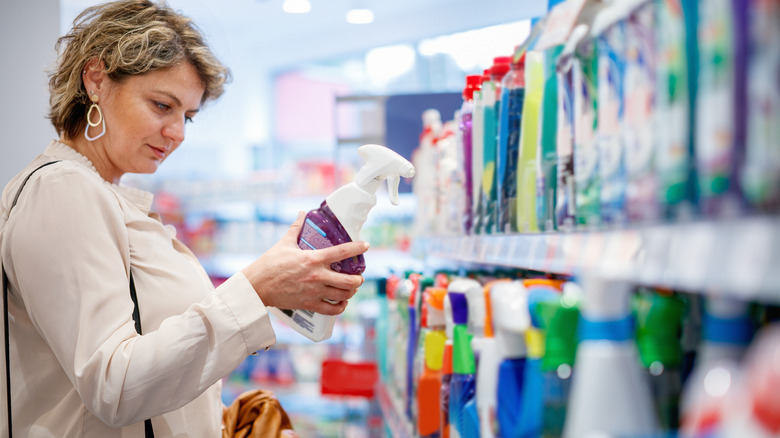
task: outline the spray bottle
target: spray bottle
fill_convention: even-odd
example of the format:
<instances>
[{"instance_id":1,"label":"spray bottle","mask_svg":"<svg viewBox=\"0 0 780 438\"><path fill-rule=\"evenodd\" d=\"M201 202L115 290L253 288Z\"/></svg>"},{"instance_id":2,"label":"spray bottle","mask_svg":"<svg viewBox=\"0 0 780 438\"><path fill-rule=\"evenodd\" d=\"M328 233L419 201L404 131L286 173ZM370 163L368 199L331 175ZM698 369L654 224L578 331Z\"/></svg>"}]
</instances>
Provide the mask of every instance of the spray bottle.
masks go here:
<instances>
[{"instance_id":1,"label":"spray bottle","mask_svg":"<svg viewBox=\"0 0 780 438\"><path fill-rule=\"evenodd\" d=\"M444 300L446 296L446 289L439 287L430 287L425 294L426 298L423 304L425 311L424 325L425 329L421 333L422 356L421 375L417 385L416 397L417 401L417 432L420 437L435 437L440 436L442 413L440 399L440 394L442 386L442 373L443 359L446 340L444 310Z\"/></svg>"},{"instance_id":2,"label":"spray bottle","mask_svg":"<svg viewBox=\"0 0 780 438\"><path fill-rule=\"evenodd\" d=\"M475 392L476 370L474 354L471 344L472 335L470 334L467 326L469 315L467 296L470 290L482 291L482 287L477 281L469 278L459 278L450 283L448 290L448 296L453 322L452 348L453 354L453 372L450 387L449 415L451 437L468 437L478 435L480 429L472 430L467 428L471 423L467 421L466 412L466 403L473 399Z\"/></svg>"},{"instance_id":3,"label":"spray bottle","mask_svg":"<svg viewBox=\"0 0 780 438\"><path fill-rule=\"evenodd\" d=\"M517 201L516 206L517 230L522 233L533 233L538 231L536 208L537 156L540 120L540 112L543 99L544 83L544 63L543 54L538 51L532 50L525 53L525 70L524 68L526 90L522 110L522 116L520 132L516 184Z\"/></svg>"},{"instance_id":4,"label":"spray bottle","mask_svg":"<svg viewBox=\"0 0 780 438\"><path fill-rule=\"evenodd\" d=\"M401 177L410 178L414 176L415 170L413 165L397 153L381 145L369 144L359 147L358 152L366 163L359 171L354 181L343 186L328 196L318 209L314 209L307 214L298 241L299 247L304 250L325 248L347 242L360 240L360 231L370 209L374 207L377 201L375 193L384 180L388 180L388 188L391 202L394 206L399 204L398 187ZM303 335L316 342L330 338L335 321L335 316L322 315L300 309L296 310L270 308L274 315ZM334 271L352 274L361 274L365 269L365 261L363 255L333 263L331 267Z\"/></svg>"},{"instance_id":5,"label":"spray bottle","mask_svg":"<svg viewBox=\"0 0 780 438\"><path fill-rule=\"evenodd\" d=\"M581 318L579 325L580 339L575 362L577 371L573 378L569 405L564 427L563 436L567 438L602 435L607 436L654 436L659 432L659 428L649 385L641 369L637 348L634 339L633 320L631 316L630 299L632 291L629 283L618 280L607 280L600 277L590 276L584 278Z\"/></svg>"}]
</instances>

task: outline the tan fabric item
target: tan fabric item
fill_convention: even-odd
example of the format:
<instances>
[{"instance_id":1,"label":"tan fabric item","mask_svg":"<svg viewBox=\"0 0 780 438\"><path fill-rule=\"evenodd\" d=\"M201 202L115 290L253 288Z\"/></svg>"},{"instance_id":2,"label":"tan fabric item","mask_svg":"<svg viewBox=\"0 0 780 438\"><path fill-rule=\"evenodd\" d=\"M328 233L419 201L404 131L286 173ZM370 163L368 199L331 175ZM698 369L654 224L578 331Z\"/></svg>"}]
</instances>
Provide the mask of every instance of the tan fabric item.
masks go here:
<instances>
[{"instance_id":1,"label":"tan fabric item","mask_svg":"<svg viewBox=\"0 0 780 438\"><path fill-rule=\"evenodd\" d=\"M291 438L299 436L293 431L292 424L288 415L279 402L273 392L260 389L245 392L235 399L231 406L224 408L222 438Z\"/></svg>"}]
</instances>

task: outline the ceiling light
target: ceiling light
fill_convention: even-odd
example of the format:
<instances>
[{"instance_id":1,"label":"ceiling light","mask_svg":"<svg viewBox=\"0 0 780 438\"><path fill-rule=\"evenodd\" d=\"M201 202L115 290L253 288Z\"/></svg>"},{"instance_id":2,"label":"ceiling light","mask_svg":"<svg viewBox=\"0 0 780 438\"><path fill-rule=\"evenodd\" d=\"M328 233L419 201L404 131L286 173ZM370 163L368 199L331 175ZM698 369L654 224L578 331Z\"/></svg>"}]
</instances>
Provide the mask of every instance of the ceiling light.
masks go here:
<instances>
[{"instance_id":1,"label":"ceiling light","mask_svg":"<svg viewBox=\"0 0 780 438\"><path fill-rule=\"evenodd\" d=\"M306 13L310 12L311 8L311 4L309 0L284 0L282 7L284 12L289 13Z\"/></svg>"},{"instance_id":2,"label":"ceiling light","mask_svg":"<svg viewBox=\"0 0 780 438\"><path fill-rule=\"evenodd\" d=\"M374 15L371 9L352 9L347 12L346 17L346 21L351 24L366 24L370 23L374 21Z\"/></svg>"}]
</instances>

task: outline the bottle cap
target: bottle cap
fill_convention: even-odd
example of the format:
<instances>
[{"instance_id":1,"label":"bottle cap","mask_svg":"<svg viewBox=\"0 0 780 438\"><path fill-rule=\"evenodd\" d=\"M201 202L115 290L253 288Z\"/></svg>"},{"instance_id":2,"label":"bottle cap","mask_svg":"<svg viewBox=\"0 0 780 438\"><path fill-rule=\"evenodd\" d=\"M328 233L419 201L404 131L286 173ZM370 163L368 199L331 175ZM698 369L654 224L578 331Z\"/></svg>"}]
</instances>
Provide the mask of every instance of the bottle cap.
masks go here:
<instances>
[{"instance_id":1,"label":"bottle cap","mask_svg":"<svg viewBox=\"0 0 780 438\"><path fill-rule=\"evenodd\" d=\"M476 370L474 353L471 345L472 335L468 331L467 327L463 325L457 325L454 327L453 342L453 373L458 374L474 374Z\"/></svg>"},{"instance_id":2,"label":"bottle cap","mask_svg":"<svg viewBox=\"0 0 780 438\"><path fill-rule=\"evenodd\" d=\"M479 89L481 82L481 75L466 75L466 86L463 91L463 96L464 100L469 100L467 101L473 100L473 94L476 89Z\"/></svg>"},{"instance_id":3,"label":"bottle cap","mask_svg":"<svg viewBox=\"0 0 780 438\"><path fill-rule=\"evenodd\" d=\"M645 367L649 367L653 362L659 362L666 367L676 367L681 365L683 353L681 341L682 320L685 310L684 302L674 295L661 295L651 291L642 291L635 296L636 327L637 345L642 362Z\"/></svg>"},{"instance_id":4,"label":"bottle cap","mask_svg":"<svg viewBox=\"0 0 780 438\"><path fill-rule=\"evenodd\" d=\"M457 325L466 325L468 321L468 305L465 293L461 292L448 292L448 295L452 312L453 323Z\"/></svg>"}]
</instances>

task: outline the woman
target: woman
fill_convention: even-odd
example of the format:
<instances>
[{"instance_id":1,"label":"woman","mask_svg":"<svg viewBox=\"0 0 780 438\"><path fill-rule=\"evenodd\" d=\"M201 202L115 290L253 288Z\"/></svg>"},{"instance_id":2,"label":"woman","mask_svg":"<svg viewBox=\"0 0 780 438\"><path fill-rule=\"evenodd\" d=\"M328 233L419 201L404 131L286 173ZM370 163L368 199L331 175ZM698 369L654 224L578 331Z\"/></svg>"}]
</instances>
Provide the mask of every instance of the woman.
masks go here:
<instances>
[{"instance_id":1,"label":"woman","mask_svg":"<svg viewBox=\"0 0 780 438\"><path fill-rule=\"evenodd\" d=\"M73 30L59 40L60 56L57 68L50 78L50 117L60 137L11 181L3 192L0 225L0 256L7 276L13 432L15 436L74 437L141 437L149 417L156 437L220 437L222 409L220 381L249 355L274 345L275 338L266 307L299 308L329 315L339 315L362 282L362 277L336 273L329 269L330 263L366 252L368 244L353 242L323 250L302 252L295 242L304 217L301 213L286 235L261 257L215 289L194 255L170 233L151 210L152 194L118 185L124 173L152 173L184 140L185 124L195 117L202 105L219 97L229 73L210 52L197 28L186 18L164 6L141 0L126 0L89 8L76 19ZM137 333L130 284L135 288L143 336ZM8 214L21 187L17 203Z\"/></svg>"}]
</instances>

